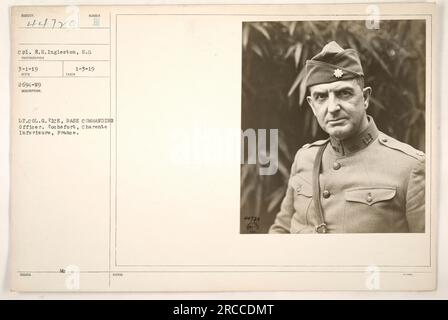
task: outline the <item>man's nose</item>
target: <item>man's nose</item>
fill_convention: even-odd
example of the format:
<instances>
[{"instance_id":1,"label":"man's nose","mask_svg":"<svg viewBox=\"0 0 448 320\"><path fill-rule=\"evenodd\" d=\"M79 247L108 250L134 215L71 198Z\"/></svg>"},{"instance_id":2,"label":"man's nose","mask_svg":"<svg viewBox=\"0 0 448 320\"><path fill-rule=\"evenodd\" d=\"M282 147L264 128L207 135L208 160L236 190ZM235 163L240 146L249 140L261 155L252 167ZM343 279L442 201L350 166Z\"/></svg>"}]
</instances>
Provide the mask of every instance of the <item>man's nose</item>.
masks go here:
<instances>
[{"instance_id":1,"label":"man's nose","mask_svg":"<svg viewBox=\"0 0 448 320\"><path fill-rule=\"evenodd\" d=\"M328 112L333 113L335 113L339 111L340 110L339 99L338 100L334 93L331 92L329 95L328 102Z\"/></svg>"}]
</instances>

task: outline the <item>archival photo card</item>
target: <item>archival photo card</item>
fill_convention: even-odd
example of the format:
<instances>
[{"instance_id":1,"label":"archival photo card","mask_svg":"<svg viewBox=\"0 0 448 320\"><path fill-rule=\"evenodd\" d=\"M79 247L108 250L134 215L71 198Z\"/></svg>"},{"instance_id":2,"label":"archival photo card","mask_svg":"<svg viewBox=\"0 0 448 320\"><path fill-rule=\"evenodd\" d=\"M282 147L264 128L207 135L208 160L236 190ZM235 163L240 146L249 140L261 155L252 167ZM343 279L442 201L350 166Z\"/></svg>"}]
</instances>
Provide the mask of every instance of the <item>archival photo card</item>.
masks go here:
<instances>
[{"instance_id":1,"label":"archival photo card","mask_svg":"<svg viewBox=\"0 0 448 320\"><path fill-rule=\"evenodd\" d=\"M11 235L10 274L11 290L48 292L95 291L127 292L148 291L284 291L315 290L398 291L434 290L436 286L437 240L438 131L437 78L436 5L427 3L358 4L321 5L45 6L17 6L11 8Z\"/></svg>"}]
</instances>

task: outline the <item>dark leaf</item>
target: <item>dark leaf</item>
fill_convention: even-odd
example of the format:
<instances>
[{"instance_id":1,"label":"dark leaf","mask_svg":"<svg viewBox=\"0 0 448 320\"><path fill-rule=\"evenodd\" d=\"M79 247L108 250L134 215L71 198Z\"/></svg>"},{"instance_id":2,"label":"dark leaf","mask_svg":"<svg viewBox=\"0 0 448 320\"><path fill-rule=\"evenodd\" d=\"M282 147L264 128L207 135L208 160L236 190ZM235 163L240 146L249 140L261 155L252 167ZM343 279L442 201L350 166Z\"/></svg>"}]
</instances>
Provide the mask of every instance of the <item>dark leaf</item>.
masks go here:
<instances>
[{"instance_id":1,"label":"dark leaf","mask_svg":"<svg viewBox=\"0 0 448 320\"><path fill-rule=\"evenodd\" d=\"M263 53L260 47L256 44L252 44L251 47L251 48L255 53L256 54L260 57L263 58Z\"/></svg>"},{"instance_id":2,"label":"dark leaf","mask_svg":"<svg viewBox=\"0 0 448 320\"><path fill-rule=\"evenodd\" d=\"M303 45L300 42L296 44L294 54L295 66L298 67L300 61L302 50Z\"/></svg>"},{"instance_id":3,"label":"dark leaf","mask_svg":"<svg viewBox=\"0 0 448 320\"><path fill-rule=\"evenodd\" d=\"M249 42L250 29L249 25L245 24L243 26L242 36L243 46L244 50L245 49L247 48L248 40Z\"/></svg>"},{"instance_id":4,"label":"dark leaf","mask_svg":"<svg viewBox=\"0 0 448 320\"><path fill-rule=\"evenodd\" d=\"M297 76L295 80L288 93L288 96L291 96L302 81L304 79L306 72L305 68L302 68L302 69Z\"/></svg>"},{"instance_id":5,"label":"dark leaf","mask_svg":"<svg viewBox=\"0 0 448 320\"><path fill-rule=\"evenodd\" d=\"M293 21L289 26L289 35L292 36L293 36L295 29L296 29L297 21Z\"/></svg>"},{"instance_id":6,"label":"dark leaf","mask_svg":"<svg viewBox=\"0 0 448 320\"><path fill-rule=\"evenodd\" d=\"M269 213L275 213L275 212L280 205L285 193L285 189L283 187L279 187L274 191L268 199L269 201L268 205L267 210Z\"/></svg>"},{"instance_id":7,"label":"dark leaf","mask_svg":"<svg viewBox=\"0 0 448 320\"><path fill-rule=\"evenodd\" d=\"M267 40L271 40L270 36L266 29L262 26L256 23L252 24L251 25L251 26L262 34Z\"/></svg>"}]
</instances>

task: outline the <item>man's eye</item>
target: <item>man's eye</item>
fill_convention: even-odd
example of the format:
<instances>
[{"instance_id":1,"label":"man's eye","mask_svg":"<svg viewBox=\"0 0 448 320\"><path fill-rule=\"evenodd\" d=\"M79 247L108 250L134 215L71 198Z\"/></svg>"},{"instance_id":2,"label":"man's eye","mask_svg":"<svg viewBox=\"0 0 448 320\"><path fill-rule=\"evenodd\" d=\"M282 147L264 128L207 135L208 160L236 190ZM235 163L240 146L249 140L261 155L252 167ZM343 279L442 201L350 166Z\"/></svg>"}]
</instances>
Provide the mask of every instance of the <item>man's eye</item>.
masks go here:
<instances>
[{"instance_id":1,"label":"man's eye","mask_svg":"<svg viewBox=\"0 0 448 320\"><path fill-rule=\"evenodd\" d=\"M340 92L339 95L340 97L347 98L351 96L351 92L347 90L344 90Z\"/></svg>"},{"instance_id":2,"label":"man's eye","mask_svg":"<svg viewBox=\"0 0 448 320\"><path fill-rule=\"evenodd\" d=\"M324 101L322 100L326 99L326 95L324 94L316 94L316 95L315 97L317 101Z\"/></svg>"}]
</instances>

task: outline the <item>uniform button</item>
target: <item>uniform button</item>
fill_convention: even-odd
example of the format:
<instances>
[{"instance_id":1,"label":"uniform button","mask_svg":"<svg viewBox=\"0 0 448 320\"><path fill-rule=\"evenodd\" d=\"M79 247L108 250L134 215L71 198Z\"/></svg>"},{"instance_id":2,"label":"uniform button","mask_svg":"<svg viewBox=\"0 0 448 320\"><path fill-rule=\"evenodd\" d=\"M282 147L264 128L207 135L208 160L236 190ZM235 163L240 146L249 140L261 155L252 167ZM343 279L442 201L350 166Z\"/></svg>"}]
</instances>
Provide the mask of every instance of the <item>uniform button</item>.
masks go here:
<instances>
[{"instance_id":1,"label":"uniform button","mask_svg":"<svg viewBox=\"0 0 448 320\"><path fill-rule=\"evenodd\" d=\"M420 151L417 151L417 155L420 156L424 156L424 152Z\"/></svg>"},{"instance_id":2,"label":"uniform button","mask_svg":"<svg viewBox=\"0 0 448 320\"><path fill-rule=\"evenodd\" d=\"M385 137L384 137L382 138L381 139L382 142L386 142L389 140Z\"/></svg>"},{"instance_id":3,"label":"uniform button","mask_svg":"<svg viewBox=\"0 0 448 320\"><path fill-rule=\"evenodd\" d=\"M324 190L323 193L323 197L327 199L328 198L330 197L330 192L328 190Z\"/></svg>"},{"instance_id":4,"label":"uniform button","mask_svg":"<svg viewBox=\"0 0 448 320\"><path fill-rule=\"evenodd\" d=\"M339 170L341 168L341 164L338 162L334 162L333 165L333 169L335 170Z\"/></svg>"},{"instance_id":5,"label":"uniform button","mask_svg":"<svg viewBox=\"0 0 448 320\"><path fill-rule=\"evenodd\" d=\"M371 203L373 199L371 193L368 193L367 196L366 201L369 203Z\"/></svg>"},{"instance_id":6,"label":"uniform button","mask_svg":"<svg viewBox=\"0 0 448 320\"><path fill-rule=\"evenodd\" d=\"M303 186L299 185L296 187L296 192L299 193L301 191L302 187Z\"/></svg>"}]
</instances>

